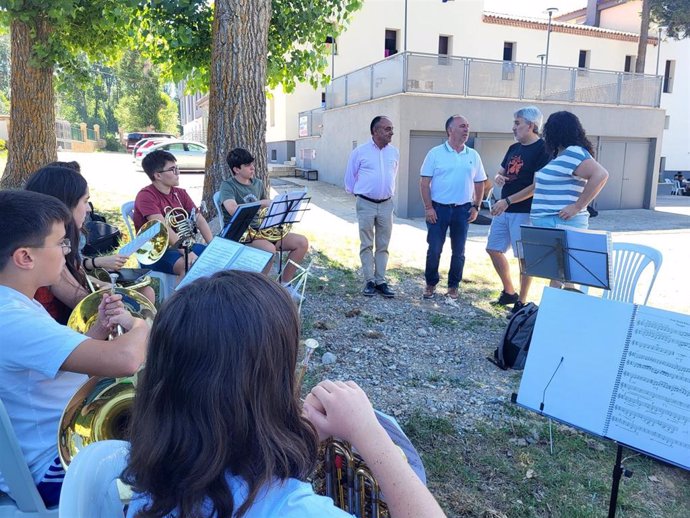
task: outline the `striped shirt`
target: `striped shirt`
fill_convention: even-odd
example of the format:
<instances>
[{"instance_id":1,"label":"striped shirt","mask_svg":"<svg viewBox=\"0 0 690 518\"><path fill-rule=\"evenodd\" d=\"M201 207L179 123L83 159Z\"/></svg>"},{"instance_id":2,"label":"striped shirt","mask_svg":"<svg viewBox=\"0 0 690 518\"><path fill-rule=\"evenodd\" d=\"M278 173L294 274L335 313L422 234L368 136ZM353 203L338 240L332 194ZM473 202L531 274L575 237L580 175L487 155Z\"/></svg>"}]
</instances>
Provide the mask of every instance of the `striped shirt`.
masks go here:
<instances>
[{"instance_id":1,"label":"striped shirt","mask_svg":"<svg viewBox=\"0 0 690 518\"><path fill-rule=\"evenodd\" d=\"M530 215L535 217L557 215L563 208L576 202L584 189L587 181L574 175L575 171L583 161L592 158L591 154L584 148L579 146L569 146L560 155L553 159L545 166L535 173L535 188ZM579 214L587 213L586 207Z\"/></svg>"}]
</instances>

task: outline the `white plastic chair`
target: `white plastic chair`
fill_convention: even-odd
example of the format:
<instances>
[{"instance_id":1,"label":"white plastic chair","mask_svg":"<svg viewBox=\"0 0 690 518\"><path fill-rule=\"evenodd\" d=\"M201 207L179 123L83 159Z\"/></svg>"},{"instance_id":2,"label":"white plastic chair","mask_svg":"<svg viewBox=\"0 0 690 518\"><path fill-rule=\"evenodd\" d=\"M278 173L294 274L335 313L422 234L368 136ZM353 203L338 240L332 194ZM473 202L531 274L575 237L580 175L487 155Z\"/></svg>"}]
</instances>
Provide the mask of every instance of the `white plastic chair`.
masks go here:
<instances>
[{"instance_id":1,"label":"white plastic chair","mask_svg":"<svg viewBox=\"0 0 690 518\"><path fill-rule=\"evenodd\" d=\"M0 470L6 483L10 489L11 497L0 491L0 518L58 518L58 510L46 508L37 490L4 405L0 399Z\"/></svg>"},{"instance_id":2,"label":"white plastic chair","mask_svg":"<svg viewBox=\"0 0 690 518\"><path fill-rule=\"evenodd\" d=\"M120 487L128 488L123 484L117 482L125 466L129 450L129 442L114 440L92 442L75 456L68 469L63 484L59 506L59 518L124 518L123 505L128 502L128 497L123 501L120 492Z\"/></svg>"},{"instance_id":3,"label":"white plastic chair","mask_svg":"<svg viewBox=\"0 0 690 518\"><path fill-rule=\"evenodd\" d=\"M225 226L224 216L222 211L220 195L220 191L216 191L213 196L213 203L214 203L220 225L220 231L222 231Z\"/></svg>"},{"instance_id":4,"label":"white plastic chair","mask_svg":"<svg viewBox=\"0 0 690 518\"><path fill-rule=\"evenodd\" d=\"M176 276L173 274L168 274L154 271L150 271L149 276L159 279L160 293L161 300L164 300L174 292L176 281ZM122 217L127 227L130 240L133 240L135 235L132 216L134 211L134 201L130 201L124 203L121 207L121 211Z\"/></svg>"},{"instance_id":5,"label":"white plastic chair","mask_svg":"<svg viewBox=\"0 0 690 518\"><path fill-rule=\"evenodd\" d=\"M642 305L646 305L663 260L661 252L648 246L630 243L613 243L612 266L613 275L611 280L612 290L603 290L602 298L625 302L634 303L639 279L648 266L653 265L652 276L646 288L646 293L640 292L638 296L643 299ZM581 290L587 294L587 287L583 286Z\"/></svg>"},{"instance_id":6,"label":"white plastic chair","mask_svg":"<svg viewBox=\"0 0 690 518\"><path fill-rule=\"evenodd\" d=\"M682 195L683 191L683 188L681 182L677 180L674 180L674 185L671 191L672 196L673 195Z\"/></svg>"}]
</instances>

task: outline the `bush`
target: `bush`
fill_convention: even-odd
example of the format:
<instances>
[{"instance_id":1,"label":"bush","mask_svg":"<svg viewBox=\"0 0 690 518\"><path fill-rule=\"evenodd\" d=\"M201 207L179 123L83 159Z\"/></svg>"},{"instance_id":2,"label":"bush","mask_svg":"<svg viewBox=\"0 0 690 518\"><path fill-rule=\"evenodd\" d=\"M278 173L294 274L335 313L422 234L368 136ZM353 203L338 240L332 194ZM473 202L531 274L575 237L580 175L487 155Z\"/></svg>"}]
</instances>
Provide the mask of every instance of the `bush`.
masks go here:
<instances>
[{"instance_id":1,"label":"bush","mask_svg":"<svg viewBox=\"0 0 690 518\"><path fill-rule=\"evenodd\" d=\"M1 138L0 139L0 151L3 151L7 149L7 145L5 140Z\"/></svg>"},{"instance_id":2,"label":"bush","mask_svg":"<svg viewBox=\"0 0 690 518\"><path fill-rule=\"evenodd\" d=\"M121 145L118 136L113 134L106 134L105 139L106 143L105 148L106 151L121 151Z\"/></svg>"}]
</instances>

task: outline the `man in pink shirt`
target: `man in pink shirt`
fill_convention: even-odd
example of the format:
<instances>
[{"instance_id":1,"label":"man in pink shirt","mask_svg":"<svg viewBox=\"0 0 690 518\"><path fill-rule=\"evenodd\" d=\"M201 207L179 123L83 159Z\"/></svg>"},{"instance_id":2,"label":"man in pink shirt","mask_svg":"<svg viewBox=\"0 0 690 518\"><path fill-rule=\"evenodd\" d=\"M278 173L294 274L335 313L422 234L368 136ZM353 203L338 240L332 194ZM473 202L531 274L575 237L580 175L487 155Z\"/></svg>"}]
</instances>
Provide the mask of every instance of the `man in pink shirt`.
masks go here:
<instances>
[{"instance_id":1,"label":"man in pink shirt","mask_svg":"<svg viewBox=\"0 0 690 518\"><path fill-rule=\"evenodd\" d=\"M385 275L389 255L388 248L392 230L394 205L393 198L399 163L399 150L390 144L394 133L392 121L384 116L377 116L371 121L370 128L372 139L354 149L350 157L344 179L346 192L356 195L356 210L359 224L360 246L360 257L365 284L362 294L371 297L377 292L388 298L392 298L395 294L387 285Z\"/></svg>"}]
</instances>

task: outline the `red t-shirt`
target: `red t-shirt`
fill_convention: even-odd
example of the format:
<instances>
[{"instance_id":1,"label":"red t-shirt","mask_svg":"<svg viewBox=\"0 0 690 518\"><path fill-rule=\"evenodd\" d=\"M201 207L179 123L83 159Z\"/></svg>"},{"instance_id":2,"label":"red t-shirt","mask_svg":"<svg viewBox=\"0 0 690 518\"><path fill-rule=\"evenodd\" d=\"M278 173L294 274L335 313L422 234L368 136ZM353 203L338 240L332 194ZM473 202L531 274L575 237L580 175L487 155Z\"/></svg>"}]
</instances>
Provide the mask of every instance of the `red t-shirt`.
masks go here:
<instances>
[{"instance_id":1,"label":"red t-shirt","mask_svg":"<svg viewBox=\"0 0 690 518\"><path fill-rule=\"evenodd\" d=\"M72 310L53 295L53 294L49 287L40 287L34 295L34 299L39 302L56 321L63 325L66 325Z\"/></svg>"},{"instance_id":2,"label":"red t-shirt","mask_svg":"<svg viewBox=\"0 0 690 518\"><path fill-rule=\"evenodd\" d=\"M133 223L137 231L147 221L147 217L156 214L161 214L164 218L168 211L172 208L180 207L185 209L189 215L196 206L185 190L177 187L172 187L170 193L166 194L162 193L152 184L140 190L135 199L135 203L133 215Z\"/></svg>"}]
</instances>

